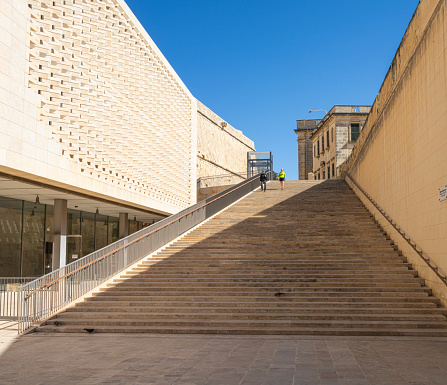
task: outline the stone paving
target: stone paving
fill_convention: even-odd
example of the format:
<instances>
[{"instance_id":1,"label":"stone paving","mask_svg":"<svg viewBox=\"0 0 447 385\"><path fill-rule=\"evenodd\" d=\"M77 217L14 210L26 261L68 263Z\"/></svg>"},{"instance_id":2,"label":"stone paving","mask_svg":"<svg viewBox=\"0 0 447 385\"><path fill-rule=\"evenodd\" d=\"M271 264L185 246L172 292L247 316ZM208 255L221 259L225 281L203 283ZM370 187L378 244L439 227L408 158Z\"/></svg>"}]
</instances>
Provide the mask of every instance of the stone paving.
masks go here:
<instances>
[{"instance_id":1,"label":"stone paving","mask_svg":"<svg viewBox=\"0 0 447 385\"><path fill-rule=\"evenodd\" d=\"M415 338L315 337L179 335L69 334L31 334L17 338L10 330L6 333L2 330L0 334L0 384L65 384L120 384L195 385L199 384L220 385L278 385L295 384L318 385L445 385L447 381L447 338L420 339Z\"/></svg>"}]
</instances>

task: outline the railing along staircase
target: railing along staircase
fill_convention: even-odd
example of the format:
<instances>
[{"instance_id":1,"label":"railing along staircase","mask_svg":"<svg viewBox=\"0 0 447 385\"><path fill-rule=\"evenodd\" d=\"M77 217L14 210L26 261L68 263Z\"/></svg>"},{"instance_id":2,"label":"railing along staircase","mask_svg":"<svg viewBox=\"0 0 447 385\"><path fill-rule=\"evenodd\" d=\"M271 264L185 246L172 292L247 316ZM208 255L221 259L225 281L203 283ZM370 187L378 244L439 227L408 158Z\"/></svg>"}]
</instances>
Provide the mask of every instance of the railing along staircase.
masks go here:
<instances>
[{"instance_id":1,"label":"railing along staircase","mask_svg":"<svg viewBox=\"0 0 447 385\"><path fill-rule=\"evenodd\" d=\"M212 216L252 191L259 186L258 176L254 176L211 197L120 240L63 267L20 287L18 331L21 333L52 315L97 287L112 277L156 250L167 244L179 236Z\"/></svg>"},{"instance_id":2,"label":"railing along staircase","mask_svg":"<svg viewBox=\"0 0 447 385\"><path fill-rule=\"evenodd\" d=\"M267 191L251 194L148 258L143 259L81 301L48 319L37 328L36 332L77 333L146 333L312 335L399 336L447 337L446 310L404 256L394 249L394 245L377 225L368 210L343 180L324 181L288 181L283 191L277 182L269 182Z\"/></svg>"}]
</instances>

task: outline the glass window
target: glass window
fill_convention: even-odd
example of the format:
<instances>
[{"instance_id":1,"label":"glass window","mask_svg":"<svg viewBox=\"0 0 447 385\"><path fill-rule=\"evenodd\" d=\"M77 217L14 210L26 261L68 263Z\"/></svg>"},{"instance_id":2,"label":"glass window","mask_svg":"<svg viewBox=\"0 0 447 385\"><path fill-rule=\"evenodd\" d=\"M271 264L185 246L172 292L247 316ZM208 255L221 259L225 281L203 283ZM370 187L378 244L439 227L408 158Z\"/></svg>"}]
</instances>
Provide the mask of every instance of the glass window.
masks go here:
<instances>
[{"instance_id":1,"label":"glass window","mask_svg":"<svg viewBox=\"0 0 447 385\"><path fill-rule=\"evenodd\" d=\"M332 176L335 177L335 165L333 162L332 167Z\"/></svg>"},{"instance_id":2,"label":"glass window","mask_svg":"<svg viewBox=\"0 0 447 385\"><path fill-rule=\"evenodd\" d=\"M329 167L328 165L327 170L328 179L330 179L330 165Z\"/></svg>"},{"instance_id":3,"label":"glass window","mask_svg":"<svg viewBox=\"0 0 447 385\"><path fill-rule=\"evenodd\" d=\"M44 227L45 221L45 205L28 202L24 202L23 221L23 237L24 241L22 247L22 276L27 277L35 277L42 276L44 272L44 253L45 231Z\"/></svg>"},{"instance_id":4,"label":"glass window","mask_svg":"<svg viewBox=\"0 0 447 385\"><path fill-rule=\"evenodd\" d=\"M45 253L44 260L44 273L46 274L52 271L53 244L54 222L54 206L46 205L45 229L45 244L44 255Z\"/></svg>"},{"instance_id":5,"label":"glass window","mask_svg":"<svg viewBox=\"0 0 447 385\"><path fill-rule=\"evenodd\" d=\"M108 244L110 244L119 240L119 218L112 217L108 217Z\"/></svg>"},{"instance_id":6,"label":"glass window","mask_svg":"<svg viewBox=\"0 0 447 385\"><path fill-rule=\"evenodd\" d=\"M357 141L358 138L360 133L360 124L356 123L352 123L351 126L351 142L353 142Z\"/></svg>"},{"instance_id":7,"label":"glass window","mask_svg":"<svg viewBox=\"0 0 447 385\"><path fill-rule=\"evenodd\" d=\"M67 212L67 235L80 235L81 233L81 212L78 210L68 209Z\"/></svg>"},{"instance_id":8,"label":"glass window","mask_svg":"<svg viewBox=\"0 0 447 385\"><path fill-rule=\"evenodd\" d=\"M129 235L134 233L138 231L139 230L138 226L138 222L133 220L129 220Z\"/></svg>"},{"instance_id":9,"label":"glass window","mask_svg":"<svg viewBox=\"0 0 447 385\"><path fill-rule=\"evenodd\" d=\"M322 150L323 152L325 147L324 144L324 133L321 138L321 142Z\"/></svg>"},{"instance_id":10,"label":"glass window","mask_svg":"<svg viewBox=\"0 0 447 385\"><path fill-rule=\"evenodd\" d=\"M95 251L95 215L97 215L93 213L83 212L81 214L81 224L82 246L82 256L85 256Z\"/></svg>"},{"instance_id":11,"label":"glass window","mask_svg":"<svg viewBox=\"0 0 447 385\"><path fill-rule=\"evenodd\" d=\"M107 242L108 220L107 216L98 214L96 216L96 228L95 239L96 245L95 249L98 250L106 246L107 246Z\"/></svg>"},{"instance_id":12,"label":"glass window","mask_svg":"<svg viewBox=\"0 0 447 385\"><path fill-rule=\"evenodd\" d=\"M329 137L329 129L326 133L326 141L328 148L329 146L329 142L330 144Z\"/></svg>"},{"instance_id":13,"label":"glass window","mask_svg":"<svg viewBox=\"0 0 447 385\"><path fill-rule=\"evenodd\" d=\"M22 222L22 209L23 201L4 197L0 197L0 266L1 276L6 277L21 277L21 244Z\"/></svg>"}]
</instances>

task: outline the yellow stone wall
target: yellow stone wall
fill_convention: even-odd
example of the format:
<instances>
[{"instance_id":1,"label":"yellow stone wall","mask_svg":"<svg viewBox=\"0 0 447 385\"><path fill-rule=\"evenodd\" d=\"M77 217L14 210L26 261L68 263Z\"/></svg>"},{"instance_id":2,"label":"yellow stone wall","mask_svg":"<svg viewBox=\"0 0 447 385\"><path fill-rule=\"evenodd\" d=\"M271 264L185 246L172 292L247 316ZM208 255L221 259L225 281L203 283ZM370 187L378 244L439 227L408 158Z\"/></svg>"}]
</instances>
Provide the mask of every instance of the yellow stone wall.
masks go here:
<instances>
[{"instance_id":1,"label":"yellow stone wall","mask_svg":"<svg viewBox=\"0 0 447 385\"><path fill-rule=\"evenodd\" d=\"M438 268L442 275L447 275L447 200L439 202L439 187L447 184L447 15L446 0L421 0L411 21L372 108L356 146L344 167L361 187L368 192L371 196ZM376 216L404 253L417 268L437 295L447 304L447 291L445 286L401 237L397 234L376 211Z\"/></svg>"}]
</instances>

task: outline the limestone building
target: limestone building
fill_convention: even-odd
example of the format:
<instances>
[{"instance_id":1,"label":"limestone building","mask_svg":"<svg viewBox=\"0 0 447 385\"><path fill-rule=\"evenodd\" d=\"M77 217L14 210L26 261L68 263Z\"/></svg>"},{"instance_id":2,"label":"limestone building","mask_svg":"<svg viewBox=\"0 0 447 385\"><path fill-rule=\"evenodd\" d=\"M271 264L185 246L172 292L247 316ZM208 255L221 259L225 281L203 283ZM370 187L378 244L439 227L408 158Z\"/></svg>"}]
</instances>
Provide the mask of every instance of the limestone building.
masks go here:
<instances>
[{"instance_id":1,"label":"limestone building","mask_svg":"<svg viewBox=\"0 0 447 385\"><path fill-rule=\"evenodd\" d=\"M298 137L297 139L298 145L298 160L299 180L307 180L309 175L313 170L313 147L311 137L313 133L316 129L320 121L321 120L316 119L314 120L297 120L297 128L294 130Z\"/></svg>"},{"instance_id":2,"label":"limestone building","mask_svg":"<svg viewBox=\"0 0 447 385\"><path fill-rule=\"evenodd\" d=\"M238 176L248 151L254 148L254 143L233 127L216 127L214 123L224 121L195 99L123 0L1 0L0 17L0 276L17 277L36 277L83 256L143 227L195 203L198 177L225 171ZM208 161L215 169L202 165Z\"/></svg>"},{"instance_id":3,"label":"limestone building","mask_svg":"<svg viewBox=\"0 0 447 385\"><path fill-rule=\"evenodd\" d=\"M312 172L308 178L322 180L339 177L339 167L349 156L356 142L371 108L371 106L334 105L331 109L319 123L311 136L313 161Z\"/></svg>"}]
</instances>

